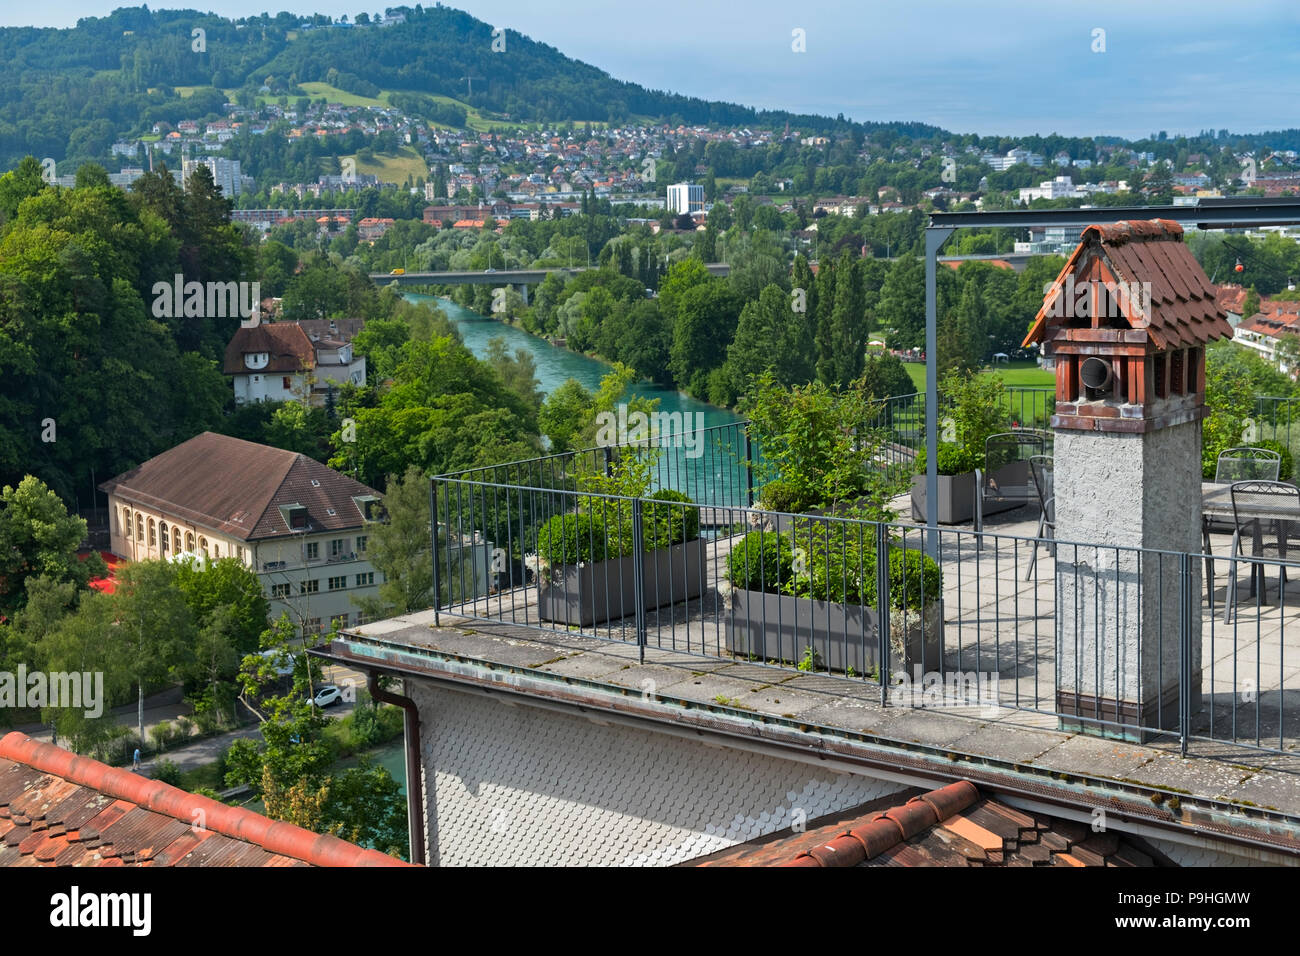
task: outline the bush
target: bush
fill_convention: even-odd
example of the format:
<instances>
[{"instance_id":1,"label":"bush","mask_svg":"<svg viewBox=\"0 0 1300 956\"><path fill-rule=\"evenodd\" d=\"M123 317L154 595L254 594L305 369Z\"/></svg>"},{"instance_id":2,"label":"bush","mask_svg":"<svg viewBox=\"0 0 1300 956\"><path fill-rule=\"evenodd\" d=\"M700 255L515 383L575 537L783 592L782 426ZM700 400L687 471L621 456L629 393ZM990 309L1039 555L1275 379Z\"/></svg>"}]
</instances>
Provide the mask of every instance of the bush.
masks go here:
<instances>
[{"instance_id":1,"label":"bush","mask_svg":"<svg viewBox=\"0 0 1300 956\"><path fill-rule=\"evenodd\" d=\"M181 770L175 762L163 757L155 762L153 772L153 779L179 788L181 781Z\"/></svg>"},{"instance_id":2,"label":"bush","mask_svg":"<svg viewBox=\"0 0 1300 956\"><path fill-rule=\"evenodd\" d=\"M1254 446L1275 451L1280 454L1280 462L1279 481L1290 481L1293 475L1293 456L1287 445L1282 442L1272 439L1254 442Z\"/></svg>"},{"instance_id":3,"label":"bush","mask_svg":"<svg viewBox=\"0 0 1300 956\"><path fill-rule=\"evenodd\" d=\"M551 567L616 559L632 554L633 546L631 501L591 500L592 511L554 516L538 532L538 552ZM699 511L687 495L664 489L643 500L643 546L647 552L666 548L699 538Z\"/></svg>"},{"instance_id":4,"label":"bush","mask_svg":"<svg viewBox=\"0 0 1300 956\"><path fill-rule=\"evenodd\" d=\"M788 535L774 532L755 530L746 534L739 544L734 547L728 556L728 578L733 586L741 589L777 593L792 577L793 548Z\"/></svg>"},{"instance_id":5,"label":"bush","mask_svg":"<svg viewBox=\"0 0 1300 956\"><path fill-rule=\"evenodd\" d=\"M796 530L795 535L751 531L728 556L728 578L734 587L834 602L875 606L877 602L875 526L822 522ZM890 547L890 607L916 610L940 599L942 592L942 570L935 561L918 550Z\"/></svg>"},{"instance_id":6,"label":"bush","mask_svg":"<svg viewBox=\"0 0 1300 956\"><path fill-rule=\"evenodd\" d=\"M694 506L690 497L681 492L665 489L652 494L644 507L643 513L646 526L644 534L646 551L652 551L691 541L699 537L699 509Z\"/></svg>"},{"instance_id":7,"label":"bush","mask_svg":"<svg viewBox=\"0 0 1300 956\"><path fill-rule=\"evenodd\" d=\"M607 543L606 524L601 516L582 513L572 513L553 517L538 531L538 552L550 566L568 565L605 560Z\"/></svg>"},{"instance_id":8,"label":"bush","mask_svg":"<svg viewBox=\"0 0 1300 956\"><path fill-rule=\"evenodd\" d=\"M955 443L949 442L939 442L937 449L937 474L947 476L953 476L970 472L982 466L982 453L975 453ZM927 450L922 447L915 460L914 470L918 473L924 473L926 468Z\"/></svg>"}]
</instances>

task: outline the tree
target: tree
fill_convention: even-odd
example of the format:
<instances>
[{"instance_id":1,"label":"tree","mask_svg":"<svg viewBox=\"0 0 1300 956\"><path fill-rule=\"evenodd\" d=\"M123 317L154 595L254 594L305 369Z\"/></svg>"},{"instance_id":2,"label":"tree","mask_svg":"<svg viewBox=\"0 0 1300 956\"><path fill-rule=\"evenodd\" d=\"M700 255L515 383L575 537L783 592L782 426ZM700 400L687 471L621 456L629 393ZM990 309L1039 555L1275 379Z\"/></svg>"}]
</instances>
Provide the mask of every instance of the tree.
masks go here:
<instances>
[{"instance_id":1,"label":"tree","mask_svg":"<svg viewBox=\"0 0 1300 956\"><path fill-rule=\"evenodd\" d=\"M939 329L937 366L941 374L950 371L973 371L982 365L987 345L984 329L985 325L985 311L982 297L977 283L967 282L961 293L961 298L955 313L949 316Z\"/></svg>"},{"instance_id":2,"label":"tree","mask_svg":"<svg viewBox=\"0 0 1300 956\"><path fill-rule=\"evenodd\" d=\"M14 219L23 200L37 194L47 187L43 177L41 164L32 156L27 156L12 170L0 177L0 224Z\"/></svg>"},{"instance_id":3,"label":"tree","mask_svg":"<svg viewBox=\"0 0 1300 956\"><path fill-rule=\"evenodd\" d=\"M433 560L431 547L430 501L428 480L416 466L409 466L403 475L390 477L384 500L384 521L372 528L367 545L368 558L382 576L377 596L356 599L356 603L368 617L375 619L427 608L433 604Z\"/></svg>"},{"instance_id":4,"label":"tree","mask_svg":"<svg viewBox=\"0 0 1300 956\"><path fill-rule=\"evenodd\" d=\"M886 352L868 356L865 361L861 380L863 389L868 395L878 400L907 395L917 392L917 388L910 378L902 361L896 355Z\"/></svg>"},{"instance_id":5,"label":"tree","mask_svg":"<svg viewBox=\"0 0 1300 956\"><path fill-rule=\"evenodd\" d=\"M54 582L70 582L78 589L84 589L91 578L105 575L108 570L97 553L79 561L77 551L88 530L85 519L69 514L63 502L38 478L28 475L15 487L6 485L0 493L0 609L11 612L23 606L26 600L26 583L31 576L42 576Z\"/></svg>"},{"instance_id":6,"label":"tree","mask_svg":"<svg viewBox=\"0 0 1300 956\"><path fill-rule=\"evenodd\" d=\"M925 344L925 277L923 260L908 253L896 259L882 287L877 321L889 334L888 341L892 348L923 348Z\"/></svg>"},{"instance_id":7,"label":"tree","mask_svg":"<svg viewBox=\"0 0 1300 956\"><path fill-rule=\"evenodd\" d=\"M506 387L532 408L535 415L540 409L544 398L536 375L536 363L533 353L524 348L518 348L512 355L508 353L505 337L497 337L491 339L488 344L487 362L501 377Z\"/></svg>"},{"instance_id":8,"label":"tree","mask_svg":"<svg viewBox=\"0 0 1300 956\"><path fill-rule=\"evenodd\" d=\"M743 303L725 283L715 281L708 284L694 286L684 293L677 304L677 313L673 329L673 343L670 355L670 368L678 387L697 397L708 398L708 375L724 361L727 348L732 340L741 308Z\"/></svg>"},{"instance_id":9,"label":"tree","mask_svg":"<svg viewBox=\"0 0 1300 956\"><path fill-rule=\"evenodd\" d=\"M551 444L551 452L558 453L574 449L574 438L582 429L584 423L590 416L594 401L593 395L575 379L570 378L548 395L539 414L539 427Z\"/></svg>"},{"instance_id":10,"label":"tree","mask_svg":"<svg viewBox=\"0 0 1300 956\"><path fill-rule=\"evenodd\" d=\"M166 561L142 561L125 566L118 574L116 590L112 596L112 611L116 631L111 642L115 666L130 677L137 686L139 739L144 740L144 699L146 688L160 684L185 664L195 642L196 631L194 617L184 595L176 586L176 565Z\"/></svg>"}]
</instances>

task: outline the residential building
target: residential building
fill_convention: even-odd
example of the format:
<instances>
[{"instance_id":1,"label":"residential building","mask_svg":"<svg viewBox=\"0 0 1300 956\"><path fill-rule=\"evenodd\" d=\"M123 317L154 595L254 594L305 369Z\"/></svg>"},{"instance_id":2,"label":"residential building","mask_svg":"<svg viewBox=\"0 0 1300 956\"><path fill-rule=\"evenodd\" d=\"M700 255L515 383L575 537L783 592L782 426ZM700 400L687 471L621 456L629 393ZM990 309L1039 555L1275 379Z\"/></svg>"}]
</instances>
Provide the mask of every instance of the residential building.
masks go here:
<instances>
[{"instance_id":1,"label":"residential building","mask_svg":"<svg viewBox=\"0 0 1300 956\"><path fill-rule=\"evenodd\" d=\"M1075 187L1070 176L1060 175L1040 183L1039 187L1028 187L1019 189L1019 201L1024 202L1030 202L1036 199L1082 198L1085 194Z\"/></svg>"},{"instance_id":2,"label":"residential building","mask_svg":"<svg viewBox=\"0 0 1300 956\"><path fill-rule=\"evenodd\" d=\"M223 372L232 377L236 403L293 400L317 406L324 405L329 392L347 382L362 386L366 379L365 357L353 353L351 339L364 324L362 319L342 319L263 323L238 329L226 349Z\"/></svg>"},{"instance_id":3,"label":"residential building","mask_svg":"<svg viewBox=\"0 0 1300 956\"><path fill-rule=\"evenodd\" d=\"M196 160L185 159L182 163L183 178L187 180L200 165L208 168L216 185L221 188L223 196L233 199L241 194L243 182L239 160L232 160L219 157L206 157Z\"/></svg>"},{"instance_id":4,"label":"residential building","mask_svg":"<svg viewBox=\"0 0 1300 956\"><path fill-rule=\"evenodd\" d=\"M688 214L702 211L704 202L703 187L697 184L689 183L678 183L667 187L666 207L669 212L676 214L686 213Z\"/></svg>"},{"instance_id":5,"label":"residential building","mask_svg":"<svg viewBox=\"0 0 1300 956\"><path fill-rule=\"evenodd\" d=\"M109 496L111 553L129 560L173 559L180 555L236 559L258 574L270 604L272 621L287 612L299 631L328 630L332 620L352 625L364 620L352 598L374 597L383 578L366 557L370 528L379 518L380 493L301 454L206 431L99 486Z\"/></svg>"}]
</instances>

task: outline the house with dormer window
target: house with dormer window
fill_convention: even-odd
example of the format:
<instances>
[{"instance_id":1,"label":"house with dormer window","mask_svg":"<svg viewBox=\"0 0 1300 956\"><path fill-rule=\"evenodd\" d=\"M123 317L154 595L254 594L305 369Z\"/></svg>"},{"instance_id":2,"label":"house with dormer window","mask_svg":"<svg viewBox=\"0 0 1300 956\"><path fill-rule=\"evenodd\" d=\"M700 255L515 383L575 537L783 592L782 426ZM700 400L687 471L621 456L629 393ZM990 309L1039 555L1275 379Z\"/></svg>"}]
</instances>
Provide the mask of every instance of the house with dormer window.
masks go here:
<instances>
[{"instance_id":1,"label":"house with dormer window","mask_svg":"<svg viewBox=\"0 0 1300 956\"><path fill-rule=\"evenodd\" d=\"M363 319L323 319L268 323L238 329L226 349L223 371L233 379L236 404L271 401L295 401L323 407L329 392L347 383L363 385L366 378L365 358L354 353L351 340L364 325Z\"/></svg>"}]
</instances>

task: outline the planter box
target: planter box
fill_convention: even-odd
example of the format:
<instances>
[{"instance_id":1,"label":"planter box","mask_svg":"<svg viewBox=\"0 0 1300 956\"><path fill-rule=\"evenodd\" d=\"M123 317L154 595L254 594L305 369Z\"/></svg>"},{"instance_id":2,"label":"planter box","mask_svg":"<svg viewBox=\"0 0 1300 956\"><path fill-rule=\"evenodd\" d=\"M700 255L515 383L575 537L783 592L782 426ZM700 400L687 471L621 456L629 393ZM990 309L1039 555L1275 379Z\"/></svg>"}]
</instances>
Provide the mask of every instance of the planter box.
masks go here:
<instances>
[{"instance_id":1,"label":"planter box","mask_svg":"<svg viewBox=\"0 0 1300 956\"><path fill-rule=\"evenodd\" d=\"M583 626L634 616L636 608L633 556L555 569L541 578L539 597L539 616L543 620ZM706 540L699 539L644 554L643 584L646 610L701 596L705 577Z\"/></svg>"},{"instance_id":2,"label":"planter box","mask_svg":"<svg viewBox=\"0 0 1300 956\"><path fill-rule=\"evenodd\" d=\"M794 597L787 595L737 589L732 592L726 632L726 649L735 655L798 663L804 658L807 646L813 646L820 669L843 671L850 665L857 675L864 675L878 666L878 614L873 608ZM895 671L923 664L927 671L941 668L943 648L943 601L927 602L924 622L915 611L907 615L895 608L890 615L892 644L897 645L901 634L904 651L900 656L895 646L889 668Z\"/></svg>"},{"instance_id":3,"label":"planter box","mask_svg":"<svg viewBox=\"0 0 1300 956\"><path fill-rule=\"evenodd\" d=\"M977 490L975 471L952 476L938 475L939 493L937 524L958 524L973 521L975 513L975 497ZM1025 461L1013 461L996 470L991 477L1000 485L1023 488L1029 485L1029 463ZM911 509L913 521L927 521L926 475L913 476L911 488ZM989 501L984 504L984 516L1010 511L1023 506L1029 502L1028 496L1001 501Z\"/></svg>"}]
</instances>

